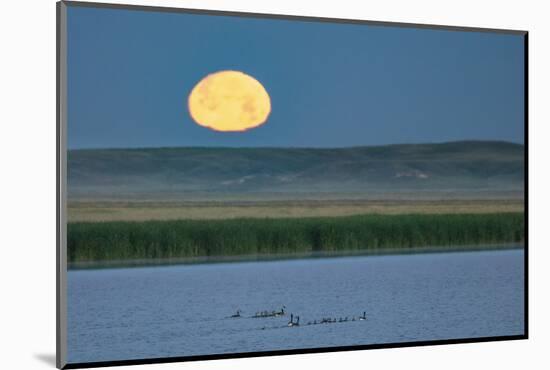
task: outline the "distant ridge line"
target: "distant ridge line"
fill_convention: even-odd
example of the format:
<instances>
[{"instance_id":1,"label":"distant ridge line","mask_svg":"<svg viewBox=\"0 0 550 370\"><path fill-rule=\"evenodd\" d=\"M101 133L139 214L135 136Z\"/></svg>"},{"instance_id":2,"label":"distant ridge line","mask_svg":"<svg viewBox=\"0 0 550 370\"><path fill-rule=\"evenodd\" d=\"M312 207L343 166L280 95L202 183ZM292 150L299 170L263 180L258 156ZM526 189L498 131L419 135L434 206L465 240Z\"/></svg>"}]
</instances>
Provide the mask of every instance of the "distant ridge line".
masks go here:
<instances>
[{"instance_id":1,"label":"distant ridge line","mask_svg":"<svg viewBox=\"0 0 550 370\"><path fill-rule=\"evenodd\" d=\"M455 141L434 142L412 143L400 143L373 145L360 145L336 147L328 147L274 146L245 146L241 147L237 146L162 146L140 147L98 147L76 148L69 148L68 152L83 151L91 151L98 150L107 151L111 150L115 151L152 150L164 150L187 149L230 150L266 149L295 150L336 150L357 149L382 148L416 146L438 146L458 144L470 145L475 144L492 144L490 145L501 144L514 146L525 147L524 143L520 143L502 140L459 140Z\"/></svg>"}]
</instances>

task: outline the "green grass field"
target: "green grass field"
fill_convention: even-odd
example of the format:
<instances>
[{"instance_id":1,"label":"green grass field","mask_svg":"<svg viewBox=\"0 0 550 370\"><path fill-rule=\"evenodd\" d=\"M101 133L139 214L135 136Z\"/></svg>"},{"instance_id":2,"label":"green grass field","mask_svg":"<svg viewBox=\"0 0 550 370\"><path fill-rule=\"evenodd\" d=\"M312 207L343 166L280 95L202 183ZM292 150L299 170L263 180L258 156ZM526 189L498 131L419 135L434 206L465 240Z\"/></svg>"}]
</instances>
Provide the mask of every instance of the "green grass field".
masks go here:
<instances>
[{"instance_id":1,"label":"green grass field","mask_svg":"<svg viewBox=\"0 0 550 370\"><path fill-rule=\"evenodd\" d=\"M213 220L191 220L84 222L68 223L68 263L136 260L179 259L202 257L288 254L314 252L363 251L389 249L408 249L417 247L442 246L464 246L505 243L522 243L524 236L524 213L462 214L437 214L361 215L338 217L268 218L248 218Z\"/></svg>"}]
</instances>

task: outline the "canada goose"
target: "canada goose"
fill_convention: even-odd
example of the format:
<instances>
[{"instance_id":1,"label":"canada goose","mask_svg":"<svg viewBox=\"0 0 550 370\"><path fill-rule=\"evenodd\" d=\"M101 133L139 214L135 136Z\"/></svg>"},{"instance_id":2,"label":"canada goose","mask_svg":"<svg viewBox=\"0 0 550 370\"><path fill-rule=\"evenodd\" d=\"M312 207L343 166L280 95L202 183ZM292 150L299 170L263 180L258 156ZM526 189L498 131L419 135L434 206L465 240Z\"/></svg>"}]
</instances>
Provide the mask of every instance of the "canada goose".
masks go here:
<instances>
[{"instance_id":1,"label":"canada goose","mask_svg":"<svg viewBox=\"0 0 550 370\"><path fill-rule=\"evenodd\" d=\"M367 319L366 316L366 312L363 312L363 316L359 317L359 320L362 321Z\"/></svg>"},{"instance_id":2,"label":"canada goose","mask_svg":"<svg viewBox=\"0 0 550 370\"><path fill-rule=\"evenodd\" d=\"M299 316L296 317L296 322L293 321L293 316L291 313L291 318L288 324L286 325L290 327L296 326L299 326Z\"/></svg>"},{"instance_id":3,"label":"canada goose","mask_svg":"<svg viewBox=\"0 0 550 370\"><path fill-rule=\"evenodd\" d=\"M280 311L275 311L273 312L274 316L283 316L285 315L285 311L284 311L286 307L286 306L283 305Z\"/></svg>"},{"instance_id":4,"label":"canada goose","mask_svg":"<svg viewBox=\"0 0 550 370\"><path fill-rule=\"evenodd\" d=\"M266 317L266 311L258 311L260 312L256 312L256 314L252 317L257 318L261 318Z\"/></svg>"}]
</instances>

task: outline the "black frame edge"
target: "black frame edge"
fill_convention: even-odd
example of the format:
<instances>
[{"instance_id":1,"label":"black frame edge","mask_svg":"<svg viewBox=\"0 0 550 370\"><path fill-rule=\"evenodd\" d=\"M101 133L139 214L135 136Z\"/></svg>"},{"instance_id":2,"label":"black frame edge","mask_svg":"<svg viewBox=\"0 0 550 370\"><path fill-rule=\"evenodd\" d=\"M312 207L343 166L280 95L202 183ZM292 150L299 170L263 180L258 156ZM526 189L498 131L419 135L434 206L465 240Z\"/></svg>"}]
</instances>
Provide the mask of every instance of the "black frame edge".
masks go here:
<instances>
[{"instance_id":1,"label":"black frame edge","mask_svg":"<svg viewBox=\"0 0 550 370\"><path fill-rule=\"evenodd\" d=\"M66 62L61 59L66 56L66 15L67 5L63 0L56 3L56 367L60 369L67 365L67 346L66 342L67 338L66 328L67 312L66 307L63 307L66 302L66 291L64 282L66 282L66 266L64 253L66 253L63 242L64 240L62 230L66 230L63 223L64 201L64 190L62 178L67 172L62 170L62 164L66 155L63 150L66 146L63 141L64 135L64 124L66 119L64 110L66 106L65 96L66 90Z\"/></svg>"},{"instance_id":2,"label":"black frame edge","mask_svg":"<svg viewBox=\"0 0 550 370\"><path fill-rule=\"evenodd\" d=\"M523 106L524 153L523 157L524 163L523 189L524 195L523 199L524 207L523 215L525 244L523 276L525 286L524 289L524 326L524 331L526 339L529 337L529 34L527 31L523 37L523 61L523 78L524 108Z\"/></svg>"}]
</instances>

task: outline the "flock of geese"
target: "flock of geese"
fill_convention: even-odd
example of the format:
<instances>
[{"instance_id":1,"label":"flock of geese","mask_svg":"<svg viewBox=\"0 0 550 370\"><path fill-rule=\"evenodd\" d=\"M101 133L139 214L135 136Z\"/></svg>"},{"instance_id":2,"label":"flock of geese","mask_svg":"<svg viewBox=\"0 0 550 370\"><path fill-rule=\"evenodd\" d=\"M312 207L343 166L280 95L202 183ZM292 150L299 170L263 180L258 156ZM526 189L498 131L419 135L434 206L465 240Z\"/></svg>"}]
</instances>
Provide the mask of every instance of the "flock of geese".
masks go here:
<instances>
[{"instance_id":1,"label":"flock of geese","mask_svg":"<svg viewBox=\"0 0 550 370\"><path fill-rule=\"evenodd\" d=\"M319 320L309 321L303 325L315 325L319 324L342 323L352 321L362 321L367 320L366 312L363 312L362 316L357 317L353 316L351 318L347 316L338 318L334 317L324 317ZM276 311L257 311L254 315L250 316L243 316L242 314L243 312L239 309L232 315L228 318L240 318L244 317L251 318L262 318L279 317L287 315L285 311L286 307L282 306L280 310ZM287 324L288 327L295 327L300 326L300 316L295 316L291 312L289 321Z\"/></svg>"}]
</instances>

